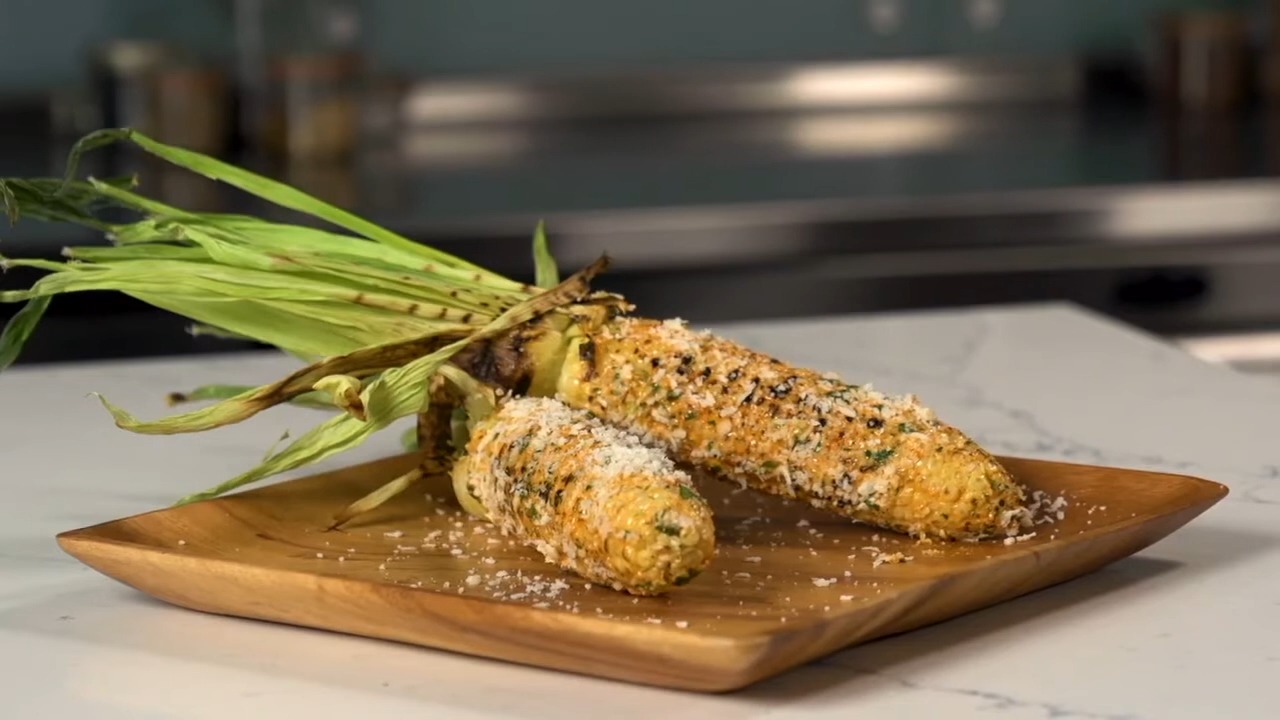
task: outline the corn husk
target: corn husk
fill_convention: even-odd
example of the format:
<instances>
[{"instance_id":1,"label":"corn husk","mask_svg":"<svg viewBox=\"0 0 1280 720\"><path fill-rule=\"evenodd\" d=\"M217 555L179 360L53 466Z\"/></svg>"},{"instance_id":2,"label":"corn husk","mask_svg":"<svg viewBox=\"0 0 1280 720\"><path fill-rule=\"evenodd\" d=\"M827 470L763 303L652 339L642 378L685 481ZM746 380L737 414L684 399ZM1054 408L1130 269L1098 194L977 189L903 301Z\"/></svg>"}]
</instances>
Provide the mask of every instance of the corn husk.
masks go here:
<instances>
[{"instance_id":1,"label":"corn husk","mask_svg":"<svg viewBox=\"0 0 1280 720\"><path fill-rule=\"evenodd\" d=\"M521 283L406 238L294 188L195 152L161 143L141 133L125 129L99 131L83 138L72 151L65 178L0 178L0 198L9 219L74 223L101 232L109 244L65 249L63 261L0 257L0 268L25 267L45 272L30 288L0 292L0 303L26 303L0 333L0 371L15 361L55 297L73 292L116 291L193 321L193 332L254 340L280 349L308 363L281 380L261 386L213 384L169 396L172 403L213 402L198 408L156 419L141 419L102 396L96 396L120 428L140 434L175 434L207 431L244 421L286 402L334 412L331 417L250 468L212 488L182 497L180 503L207 499L350 450L402 418L418 415L427 405L431 378L463 348L585 299L591 278L606 267L604 259L561 282L541 223L532 238L537 285ZM126 143L175 166L237 188L298 217L296 222L184 210L143 195L136 178L103 180L75 177L82 154L112 143ZM360 508L412 483L410 474Z\"/></svg>"}]
</instances>

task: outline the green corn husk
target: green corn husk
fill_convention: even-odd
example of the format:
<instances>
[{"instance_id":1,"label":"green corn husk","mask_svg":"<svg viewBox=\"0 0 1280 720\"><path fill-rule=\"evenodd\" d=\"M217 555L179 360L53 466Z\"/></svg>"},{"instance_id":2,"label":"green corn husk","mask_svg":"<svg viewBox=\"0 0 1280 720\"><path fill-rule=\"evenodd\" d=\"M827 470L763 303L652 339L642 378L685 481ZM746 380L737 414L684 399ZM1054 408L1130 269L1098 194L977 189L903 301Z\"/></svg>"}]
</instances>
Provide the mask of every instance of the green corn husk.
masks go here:
<instances>
[{"instance_id":1,"label":"green corn husk","mask_svg":"<svg viewBox=\"0 0 1280 720\"><path fill-rule=\"evenodd\" d=\"M187 391L169 393L166 399L170 406L193 402L229 399L254 390L255 386L245 385L211 384L199 386ZM338 408L329 396L322 392L316 391L296 396L288 401L290 405L320 410L331 411Z\"/></svg>"},{"instance_id":2,"label":"green corn husk","mask_svg":"<svg viewBox=\"0 0 1280 720\"><path fill-rule=\"evenodd\" d=\"M0 303L26 303L0 334L0 372L17 358L54 296L76 292L114 290L194 321L193 332L258 341L294 355L307 364L285 378L263 386L209 385L169 396L171 404L213 400L205 407L154 420L142 420L98 396L119 427L139 434L197 433L240 422L285 403L331 411L336 414L247 471L212 488L181 498L180 504L210 498L349 450L398 420L424 411L432 376L464 347L586 298L590 279L604 268L604 259L561 282L541 223L532 238L537 286L525 285L396 234L291 187L194 152L160 143L136 131L121 129L91 133L74 146L64 179L0 179L0 199L11 222L27 219L78 224L103 233L111 245L67 248L62 262L0 257L0 268L27 267L46 272L30 289L0 292ZM74 177L80 156L98 147L123 141L178 167L232 186L333 229L218 213L201 213L173 207L139 194L137 179L81 180ZM416 476L411 474L351 508L360 509L408 486ZM126 222L109 222L100 215L105 208L134 215Z\"/></svg>"}]
</instances>

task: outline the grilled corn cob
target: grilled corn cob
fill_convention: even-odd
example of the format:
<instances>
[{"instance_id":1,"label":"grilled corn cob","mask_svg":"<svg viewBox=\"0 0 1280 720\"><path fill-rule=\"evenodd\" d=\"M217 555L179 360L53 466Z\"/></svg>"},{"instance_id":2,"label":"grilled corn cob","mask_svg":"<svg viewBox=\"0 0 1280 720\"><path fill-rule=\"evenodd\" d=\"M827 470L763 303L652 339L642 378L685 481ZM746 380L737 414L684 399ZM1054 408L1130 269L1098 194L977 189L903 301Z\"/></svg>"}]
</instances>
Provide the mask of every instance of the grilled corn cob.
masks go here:
<instances>
[{"instance_id":1,"label":"grilled corn cob","mask_svg":"<svg viewBox=\"0 0 1280 720\"><path fill-rule=\"evenodd\" d=\"M636 437L604 424L585 413L548 398L514 398L501 401L492 416L473 424L464 452L453 467L454 483L465 503L474 500L492 523L539 551L546 560L595 582L637 595L659 595L696 577L714 556L714 531L711 509L690 484L691 479L659 451L642 444Z\"/></svg>"},{"instance_id":2,"label":"grilled corn cob","mask_svg":"<svg viewBox=\"0 0 1280 720\"><path fill-rule=\"evenodd\" d=\"M912 396L890 396L782 362L706 332L693 332L681 322L617 317L573 341L557 376L556 392L564 400L669 451L677 459L767 493L797 499L859 521L920 537L967 539L1017 534L1025 517L1023 490L996 460L957 429L944 423Z\"/></svg>"}]
</instances>

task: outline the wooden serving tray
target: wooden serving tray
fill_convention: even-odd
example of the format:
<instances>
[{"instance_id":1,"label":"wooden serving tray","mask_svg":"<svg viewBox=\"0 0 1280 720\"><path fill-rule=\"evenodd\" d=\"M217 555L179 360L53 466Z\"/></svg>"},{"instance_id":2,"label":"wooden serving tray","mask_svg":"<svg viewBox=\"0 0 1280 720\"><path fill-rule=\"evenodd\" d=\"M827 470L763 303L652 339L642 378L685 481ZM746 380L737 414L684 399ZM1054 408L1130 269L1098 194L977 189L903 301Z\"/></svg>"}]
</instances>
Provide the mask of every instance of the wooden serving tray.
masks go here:
<instances>
[{"instance_id":1,"label":"wooden serving tray","mask_svg":"<svg viewBox=\"0 0 1280 720\"><path fill-rule=\"evenodd\" d=\"M700 485L716 511L719 551L708 572L664 598L639 599L586 583L549 566L539 556L499 536L489 525L461 515L442 477L336 532L322 530L337 508L412 467L416 457L405 455L178 508L159 510L58 535L64 551L102 573L164 601L191 609L336 631L645 684L701 691L732 691L850 645L928 625L1083 575L1153 544L1206 510L1228 494L1221 484L1185 476L1007 458L1007 466L1028 488L1067 498L1063 518L1037 527L1036 536L1010 545L1001 542L925 544L848 522L801 505L704 479ZM913 560L876 564L875 557L899 551Z\"/></svg>"}]
</instances>

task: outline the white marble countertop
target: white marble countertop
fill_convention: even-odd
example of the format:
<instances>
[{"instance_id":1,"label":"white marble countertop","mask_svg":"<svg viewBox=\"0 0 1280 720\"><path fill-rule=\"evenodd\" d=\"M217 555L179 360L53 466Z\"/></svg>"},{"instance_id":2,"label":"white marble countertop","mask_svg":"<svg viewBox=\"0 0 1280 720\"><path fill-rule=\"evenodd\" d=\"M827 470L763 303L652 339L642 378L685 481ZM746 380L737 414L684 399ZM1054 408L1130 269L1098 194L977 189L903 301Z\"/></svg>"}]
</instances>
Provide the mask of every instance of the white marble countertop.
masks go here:
<instances>
[{"instance_id":1,"label":"white marble countertop","mask_svg":"<svg viewBox=\"0 0 1280 720\"><path fill-rule=\"evenodd\" d=\"M933 627L847 651L736 694L721 696L675 693L326 633L205 615L160 604L86 569L55 547L56 532L156 508L235 473L259 457L287 426L297 430L316 422L315 412L282 408L241 425L194 436L149 437L120 432L87 392L98 391L144 418L164 414L163 393L205 382L256 382L274 379L293 366L289 360L263 355L16 369L0 377L0 715L8 717L163 718L560 718L586 713L625 719L881 718L1134 719L1274 718L1280 714L1280 447L1274 444L1280 420L1280 383L1214 368L1140 334L1068 307L1038 306L733 326L726 333L789 360L830 370L894 391L913 391L999 453L1186 472L1224 482L1233 490L1226 500L1163 542L1086 578ZM397 451L395 434L386 432L358 451L324 464L331 467Z\"/></svg>"}]
</instances>

